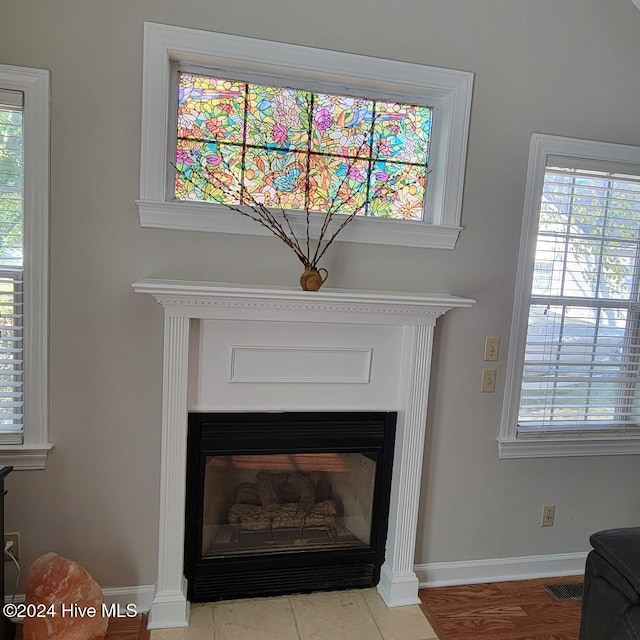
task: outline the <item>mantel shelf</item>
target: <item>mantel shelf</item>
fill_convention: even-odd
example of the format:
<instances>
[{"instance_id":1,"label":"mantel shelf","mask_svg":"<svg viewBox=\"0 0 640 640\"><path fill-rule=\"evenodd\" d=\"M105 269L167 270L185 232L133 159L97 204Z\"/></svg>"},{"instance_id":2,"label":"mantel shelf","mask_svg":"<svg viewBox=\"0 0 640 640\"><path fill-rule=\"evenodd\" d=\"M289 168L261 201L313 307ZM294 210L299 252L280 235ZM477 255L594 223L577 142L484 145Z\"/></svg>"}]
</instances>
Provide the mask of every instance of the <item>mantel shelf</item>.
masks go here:
<instances>
[{"instance_id":1,"label":"mantel shelf","mask_svg":"<svg viewBox=\"0 0 640 640\"><path fill-rule=\"evenodd\" d=\"M453 308L473 306L475 300L446 294L434 294L364 290L324 289L315 292L303 291L295 287L276 287L265 285L248 285L224 283L154 279L142 279L132 284L135 292L151 294L164 308L167 315L175 317L214 318L242 317L247 319L296 320L305 322L309 321L407 325L433 325L436 318Z\"/></svg>"}]
</instances>

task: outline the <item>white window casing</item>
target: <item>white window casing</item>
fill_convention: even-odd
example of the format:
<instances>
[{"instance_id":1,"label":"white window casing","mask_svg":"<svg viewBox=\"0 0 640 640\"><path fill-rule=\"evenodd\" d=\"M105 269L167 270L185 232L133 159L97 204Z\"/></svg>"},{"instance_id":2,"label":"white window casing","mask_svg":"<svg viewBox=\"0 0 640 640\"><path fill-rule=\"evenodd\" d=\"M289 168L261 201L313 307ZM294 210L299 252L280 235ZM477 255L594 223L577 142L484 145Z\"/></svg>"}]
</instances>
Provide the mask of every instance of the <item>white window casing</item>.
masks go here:
<instances>
[{"instance_id":1,"label":"white window casing","mask_svg":"<svg viewBox=\"0 0 640 640\"><path fill-rule=\"evenodd\" d=\"M534 134L531 140L514 304L498 450L501 458L597 455L622 455L640 453L640 431L635 404L640 385L635 370L639 359L638 332L629 321L626 325L622 350L613 357L603 357L604 346L611 337L602 333L605 323L586 319L605 314L637 314L639 238L623 233L621 242L610 236L606 213L614 196L600 197L595 213L590 199L570 202L566 233L556 234L540 223L544 189L549 189L555 174L564 171L575 176L591 190L601 176L614 176L612 180L630 182L636 190L640 179L640 147ZM635 275L629 276L635 284L625 284L629 294L600 294L600 284L592 295L579 292L589 275L579 257L567 255L569 239L598 249L598 274L603 273L603 251L613 251L607 257L615 262L620 255ZM527 342L530 309L543 309L544 315L560 308L563 327L545 319L544 342L558 356L547 373L539 365L549 363L549 351L543 356L540 345ZM528 365L528 379L533 381L534 397L520 404L525 361ZM536 396L535 385L544 386L544 375L550 375L550 388L559 381L560 395ZM635 207L637 221L638 192L634 190L631 201L621 204L616 194L615 207ZM547 262L540 259L551 246L561 247L566 242L564 259L548 251ZM573 220L579 206L581 212L577 229ZM619 418L620 408L627 408L626 420ZM572 313L571 326L564 328L565 321ZM624 376L624 381L616 392L616 381ZM576 418L584 405L584 418ZM538 275L534 288L534 267ZM530 337L536 328L531 325ZM620 362L632 365L625 368Z\"/></svg>"},{"instance_id":2,"label":"white window casing","mask_svg":"<svg viewBox=\"0 0 640 640\"><path fill-rule=\"evenodd\" d=\"M429 183L426 199L427 216L424 221L406 221L357 217L341 232L340 241L453 249L461 230L461 209L473 80L472 73L274 42L145 22L144 41L140 198L137 202L141 226L162 228L259 235L270 234L259 225L216 203L176 201L171 191L170 162L175 149L175 88L171 81L172 70L179 66L217 72L224 77L240 76L244 79L259 78L294 87L381 98L431 106L434 110Z\"/></svg>"},{"instance_id":3,"label":"white window casing","mask_svg":"<svg viewBox=\"0 0 640 640\"><path fill-rule=\"evenodd\" d=\"M45 467L47 455L50 450L48 416L48 306L49 242L49 177L50 141L49 134L50 104L49 71L6 65L0 65L0 91L22 93L23 135L24 218L23 223L24 242L23 343L23 384L24 400L22 437L14 440L17 444L9 444L10 438L0 439L0 465L11 465L16 469L41 469Z\"/></svg>"}]
</instances>

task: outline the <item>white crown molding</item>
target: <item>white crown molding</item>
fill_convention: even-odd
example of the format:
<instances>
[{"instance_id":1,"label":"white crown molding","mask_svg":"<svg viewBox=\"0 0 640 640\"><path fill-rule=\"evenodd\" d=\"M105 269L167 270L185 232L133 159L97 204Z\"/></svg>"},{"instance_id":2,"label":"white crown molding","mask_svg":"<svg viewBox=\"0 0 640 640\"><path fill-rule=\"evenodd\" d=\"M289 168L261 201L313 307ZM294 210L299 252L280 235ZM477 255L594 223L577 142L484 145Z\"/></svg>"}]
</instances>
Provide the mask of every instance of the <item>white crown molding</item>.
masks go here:
<instances>
[{"instance_id":1,"label":"white crown molding","mask_svg":"<svg viewBox=\"0 0 640 640\"><path fill-rule=\"evenodd\" d=\"M640 0L631 0L632 3L639 9L640 9Z\"/></svg>"},{"instance_id":2,"label":"white crown molding","mask_svg":"<svg viewBox=\"0 0 640 640\"><path fill-rule=\"evenodd\" d=\"M473 306L475 300L443 294L429 294L352 290L325 289L321 291L307 292L295 287L278 287L186 281L143 279L131 284L135 292L151 294L170 315L205 318L237 318L241 312L243 319L254 319L291 320L317 322L328 319L334 322L407 325L413 324L434 326L436 318L453 308Z\"/></svg>"}]
</instances>

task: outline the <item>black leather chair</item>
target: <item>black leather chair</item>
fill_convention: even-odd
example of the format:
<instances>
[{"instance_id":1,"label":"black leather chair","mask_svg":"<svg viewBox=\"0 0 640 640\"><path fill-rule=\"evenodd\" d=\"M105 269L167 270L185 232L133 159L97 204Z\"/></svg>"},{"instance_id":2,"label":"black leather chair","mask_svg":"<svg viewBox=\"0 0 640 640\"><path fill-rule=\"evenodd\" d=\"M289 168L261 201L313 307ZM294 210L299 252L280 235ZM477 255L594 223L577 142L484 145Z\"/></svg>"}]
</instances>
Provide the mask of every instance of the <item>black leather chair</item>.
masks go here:
<instances>
[{"instance_id":1,"label":"black leather chair","mask_svg":"<svg viewBox=\"0 0 640 640\"><path fill-rule=\"evenodd\" d=\"M595 533L589 538L593 549L587 557L581 617L580 640L640 640L640 527L611 529Z\"/></svg>"}]
</instances>

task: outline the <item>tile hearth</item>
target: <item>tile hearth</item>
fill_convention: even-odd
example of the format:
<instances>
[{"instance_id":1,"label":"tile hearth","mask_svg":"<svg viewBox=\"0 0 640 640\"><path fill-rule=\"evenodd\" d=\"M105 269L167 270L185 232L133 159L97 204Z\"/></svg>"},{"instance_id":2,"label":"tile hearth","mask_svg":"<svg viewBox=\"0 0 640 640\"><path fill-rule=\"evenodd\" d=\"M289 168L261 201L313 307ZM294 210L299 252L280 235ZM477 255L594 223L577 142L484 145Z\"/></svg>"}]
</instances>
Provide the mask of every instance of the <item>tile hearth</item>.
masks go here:
<instances>
[{"instance_id":1,"label":"tile hearth","mask_svg":"<svg viewBox=\"0 0 640 640\"><path fill-rule=\"evenodd\" d=\"M375 589L343 591L195 604L192 608L189 628L155 630L151 632L151 640L437 640L437 636L418 605L389 609Z\"/></svg>"}]
</instances>

